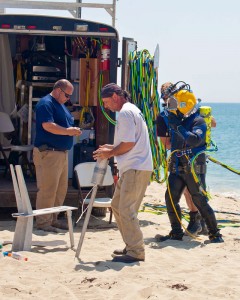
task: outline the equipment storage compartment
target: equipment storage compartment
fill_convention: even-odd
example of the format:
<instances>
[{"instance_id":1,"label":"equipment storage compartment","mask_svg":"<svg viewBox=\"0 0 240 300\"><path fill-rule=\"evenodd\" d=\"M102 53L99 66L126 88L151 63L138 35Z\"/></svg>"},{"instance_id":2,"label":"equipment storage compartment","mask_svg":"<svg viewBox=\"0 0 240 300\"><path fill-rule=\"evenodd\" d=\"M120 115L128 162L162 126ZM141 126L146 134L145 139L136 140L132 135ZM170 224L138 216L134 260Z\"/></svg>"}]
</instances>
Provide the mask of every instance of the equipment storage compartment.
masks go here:
<instances>
[{"instance_id":1,"label":"equipment storage compartment","mask_svg":"<svg viewBox=\"0 0 240 300\"><path fill-rule=\"evenodd\" d=\"M102 86L110 82L117 82L118 52L118 34L115 28L108 25L75 18L65 18L52 16L34 15L22 15L0 14L0 38L5 37L0 45L0 53L4 55L1 47L10 49L11 55L9 62L10 68L13 72L13 86L16 86L16 95L10 99L3 97L6 102L13 101L13 108L16 103L18 111L24 107L25 119L19 114L18 130L21 143L34 143L34 109L37 102L43 96L50 92L54 83L60 79L65 78L72 82L75 88L74 95L67 105L74 117L75 125L87 131L94 130L95 134L95 145L82 145L83 139L77 140L74 148L69 153L72 165L69 169L69 178L72 178L73 165L82 161L90 160L94 149L101 145L113 142L114 126L104 115L100 104L99 93ZM115 113L106 111L110 118L115 120ZM8 85L2 85L3 89L9 89ZM86 155L80 151L86 147ZM5 93L1 89L0 96ZM7 80L4 78L0 78L0 80Z\"/></svg>"},{"instance_id":2,"label":"equipment storage compartment","mask_svg":"<svg viewBox=\"0 0 240 300\"><path fill-rule=\"evenodd\" d=\"M99 91L102 85L112 82L116 82L118 60L117 56L118 44L118 35L116 30L111 26L95 22L92 22L80 19L48 16L28 15L18 15L2 14L0 17L0 34L6 36L10 47L14 77L14 81L17 87L15 100L19 110L24 104L29 105L29 85L33 87L32 96L33 100L33 110L37 100L50 91L46 84L52 84L61 78L65 78L72 82L75 88L73 99L73 103L69 102L68 105L69 110L73 112L76 126L82 121L80 117L82 110L89 110L89 114L93 116L94 122L90 122L88 129L94 127L96 135L96 147L100 144L111 143L113 139L114 127L105 117L102 113L102 109L99 103ZM22 127L22 139L29 135L29 127L25 123ZM114 120L116 115L111 112L107 112ZM37 82L42 88L34 87ZM32 115L28 121L33 122ZM32 142L32 139L28 139L28 143Z\"/></svg>"}]
</instances>

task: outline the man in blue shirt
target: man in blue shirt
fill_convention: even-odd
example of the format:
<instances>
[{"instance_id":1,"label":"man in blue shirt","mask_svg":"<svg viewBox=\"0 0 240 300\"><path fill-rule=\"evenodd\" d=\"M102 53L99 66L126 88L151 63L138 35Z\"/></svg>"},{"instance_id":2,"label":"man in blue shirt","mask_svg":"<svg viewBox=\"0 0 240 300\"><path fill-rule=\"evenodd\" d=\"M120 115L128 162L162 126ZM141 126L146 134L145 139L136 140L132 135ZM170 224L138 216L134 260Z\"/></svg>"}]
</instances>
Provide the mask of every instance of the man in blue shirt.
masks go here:
<instances>
[{"instance_id":1,"label":"man in blue shirt","mask_svg":"<svg viewBox=\"0 0 240 300\"><path fill-rule=\"evenodd\" d=\"M38 189L36 203L36 209L46 208L56 206L62 206L67 192L68 182L68 150L73 146L73 136L79 136L81 132L80 128L74 126L74 119L64 104L69 100L73 92L73 86L67 79L61 79L55 83L52 92L41 99L36 106L36 135L33 153L33 159L36 170L37 185ZM57 232L57 228L67 229L67 224L62 223L57 220L57 215L48 214L36 217L36 227L45 231Z\"/></svg>"}]
</instances>

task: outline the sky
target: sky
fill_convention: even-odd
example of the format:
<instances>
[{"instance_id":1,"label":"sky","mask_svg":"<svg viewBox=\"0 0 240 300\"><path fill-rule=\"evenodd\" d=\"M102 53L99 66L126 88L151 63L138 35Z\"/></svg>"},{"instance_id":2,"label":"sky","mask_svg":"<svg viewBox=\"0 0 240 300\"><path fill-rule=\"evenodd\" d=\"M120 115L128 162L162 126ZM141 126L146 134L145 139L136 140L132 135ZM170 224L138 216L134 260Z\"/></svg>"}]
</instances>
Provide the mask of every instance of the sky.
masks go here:
<instances>
[{"instance_id":1,"label":"sky","mask_svg":"<svg viewBox=\"0 0 240 300\"><path fill-rule=\"evenodd\" d=\"M156 45L159 44L160 50L159 75L159 86L166 81L176 82L182 80L189 83L195 95L207 102L235 102L240 103L240 97L238 89L240 83L240 0L234 0L180 0L163 1L159 0L118 0L116 6L116 28L119 33L119 37L130 37L137 41L139 50L147 49L153 56ZM88 8L82 10L82 19L86 19L111 24L111 16L104 10ZM81 2L96 3L112 3L112 1L98 0ZM54 15L70 16L70 14L58 10ZM7 10L7 12L16 12L16 10ZM64 2L76 2L74 1L64 0ZM121 55L121 49L119 49L119 58ZM46 13L52 14L52 11Z\"/></svg>"}]
</instances>

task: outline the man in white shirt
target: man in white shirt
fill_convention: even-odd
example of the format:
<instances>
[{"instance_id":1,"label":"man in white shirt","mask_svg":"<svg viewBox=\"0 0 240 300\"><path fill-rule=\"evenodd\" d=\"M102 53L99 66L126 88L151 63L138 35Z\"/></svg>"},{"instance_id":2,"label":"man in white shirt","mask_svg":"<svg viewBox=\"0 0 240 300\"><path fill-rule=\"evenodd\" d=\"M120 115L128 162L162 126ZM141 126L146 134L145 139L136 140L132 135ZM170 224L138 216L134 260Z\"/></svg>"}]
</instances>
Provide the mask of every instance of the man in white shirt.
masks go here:
<instances>
[{"instance_id":1,"label":"man in white shirt","mask_svg":"<svg viewBox=\"0 0 240 300\"><path fill-rule=\"evenodd\" d=\"M145 256L143 235L140 229L138 218L137 219L138 210L140 206L150 179L153 168L152 157L147 126L142 113L134 104L130 103L130 95L124 90L113 82L102 88L101 95L104 103L104 107L114 112L119 112L116 125L113 145L106 144L99 147L94 153L94 159L108 159L114 156L116 157L120 178L119 178L112 201L112 209L119 229L126 247L122 250L116 250L113 252L114 256L113 261L116 262L130 263L138 261L145 261Z\"/></svg>"}]
</instances>

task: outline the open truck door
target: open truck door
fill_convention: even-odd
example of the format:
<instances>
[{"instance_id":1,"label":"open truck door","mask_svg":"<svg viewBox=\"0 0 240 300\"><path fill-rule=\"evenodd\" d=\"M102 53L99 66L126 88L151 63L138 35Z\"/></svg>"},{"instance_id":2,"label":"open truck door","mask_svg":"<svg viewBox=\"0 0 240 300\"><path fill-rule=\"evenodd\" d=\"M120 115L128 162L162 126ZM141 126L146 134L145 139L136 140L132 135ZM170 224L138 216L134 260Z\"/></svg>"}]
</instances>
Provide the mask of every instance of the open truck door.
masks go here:
<instances>
[{"instance_id":1,"label":"open truck door","mask_svg":"<svg viewBox=\"0 0 240 300\"><path fill-rule=\"evenodd\" d=\"M166 153L164 148L157 136L157 130L156 126L157 118L160 112L160 100L158 92L158 74L160 50L157 44L153 57L147 49L141 50L137 50L137 44L133 39L125 38L123 40L123 51L122 55L123 59L122 66L122 87L130 93L132 102L141 110L147 125L149 134L150 142L153 158L153 167L154 171L152 175L152 180L159 182L165 182L167 174L166 161Z\"/></svg>"},{"instance_id":2,"label":"open truck door","mask_svg":"<svg viewBox=\"0 0 240 300\"><path fill-rule=\"evenodd\" d=\"M137 42L132 38L123 37L122 42L122 64L121 83L121 87L126 90L128 90L129 72L129 53L134 51L137 50Z\"/></svg>"}]
</instances>

